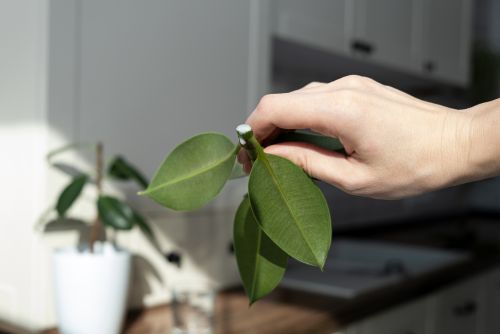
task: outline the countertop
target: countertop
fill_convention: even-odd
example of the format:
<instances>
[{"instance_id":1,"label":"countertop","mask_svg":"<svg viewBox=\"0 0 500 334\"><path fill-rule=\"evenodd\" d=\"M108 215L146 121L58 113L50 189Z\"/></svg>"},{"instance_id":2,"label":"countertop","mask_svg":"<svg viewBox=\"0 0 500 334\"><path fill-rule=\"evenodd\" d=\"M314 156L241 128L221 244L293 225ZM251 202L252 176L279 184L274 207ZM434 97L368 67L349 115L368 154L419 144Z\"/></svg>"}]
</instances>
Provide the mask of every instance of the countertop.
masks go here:
<instances>
[{"instance_id":1,"label":"countertop","mask_svg":"<svg viewBox=\"0 0 500 334\"><path fill-rule=\"evenodd\" d=\"M216 327L215 333L228 334L236 333L240 334L319 333L330 334L352 323L397 305L429 294L441 288L480 273L500 264L499 252L485 252L453 265L416 277L407 279L398 283L349 300L328 297L280 288L276 289L272 294L249 307L247 298L241 288L234 288L223 291L217 296L215 321ZM143 334L168 333L170 326L170 310L168 305L146 310L133 312L128 315L125 334ZM370 238L375 237L380 240L404 241L411 244L443 247L443 244L435 240L447 240L430 238L428 233L417 234L407 227L404 232L378 234L374 232ZM55 329L42 334L58 334Z\"/></svg>"},{"instance_id":2,"label":"countertop","mask_svg":"<svg viewBox=\"0 0 500 334\"><path fill-rule=\"evenodd\" d=\"M499 257L481 260L473 259L414 279L410 279L389 288L384 288L356 299L346 300L305 293L279 288L269 296L249 307L247 298L242 290L238 288L223 291L218 295L216 305L216 328L215 333L226 334L246 334L255 333L264 334L295 333L300 334L304 333L331 334L351 323L401 303L430 293L440 288L492 267L500 263ZM167 333L170 326L170 311L168 305L132 314L128 320L126 334L146 334ZM58 332L48 332L47 334L55 334Z\"/></svg>"}]
</instances>

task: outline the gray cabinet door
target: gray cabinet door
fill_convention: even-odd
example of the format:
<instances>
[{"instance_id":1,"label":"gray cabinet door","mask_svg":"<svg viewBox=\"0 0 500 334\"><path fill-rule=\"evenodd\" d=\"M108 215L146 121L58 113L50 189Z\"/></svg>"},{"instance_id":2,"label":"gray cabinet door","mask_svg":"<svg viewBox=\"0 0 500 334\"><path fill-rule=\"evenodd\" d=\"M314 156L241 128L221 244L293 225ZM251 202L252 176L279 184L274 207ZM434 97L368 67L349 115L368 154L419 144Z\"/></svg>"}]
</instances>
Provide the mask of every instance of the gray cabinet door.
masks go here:
<instances>
[{"instance_id":1,"label":"gray cabinet door","mask_svg":"<svg viewBox=\"0 0 500 334\"><path fill-rule=\"evenodd\" d=\"M438 294L432 298L432 307L428 313L434 317L432 334L473 334L477 333L478 321L478 314L483 311L484 305L481 301L480 286L478 280L470 280L448 289Z\"/></svg>"},{"instance_id":2,"label":"gray cabinet door","mask_svg":"<svg viewBox=\"0 0 500 334\"><path fill-rule=\"evenodd\" d=\"M351 54L379 63L406 70L411 70L415 69L416 63L415 52L417 40L417 29L418 25L417 4L417 0L354 0L354 20L353 37L350 43Z\"/></svg>"},{"instance_id":3,"label":"gray cabinet door","mask_svg":"<svg viewBox=\"0 0 500 334\"><path fill-rule=\"evenodd\" d=\"M480 315L481 320L479 330L479 334L496 334L500 333L500 269L497 269L491 272L483 278L481 283L482 295L485 307L481 310Z\"/></svg>"},{"instance_id":4,"label":"gray cabinet door","mask_svg":"<svg viewBox=\"0 0 500 334\"><path fill-rule=\"evenodd\" d=\"M400 306L392 310L387 311L380 315L375 316L366 320L360 325L357 334L426 334L426 300L420 300L422 301L413 302L409 304Z\"/></svg>"},{"instance_id":5,"label":"gray cabinet door","mask_svg":"<svg viewBox=\"0 0 500 334\"><path fill-rule=\"evenodd\" d=\"M330 51L343 52L347 52L347 30L350 12L349 11L348 0L278 0L274 2L275 21L273 30L276 36L284 38L311 46Z\"/></svg>"},{"instance_id":6,"label":"gray cabinet door","mask_svg":"<svg viewBox=\"0 0 500 334\"><path fill-rule=\"evenodd\" d=\"M434 78L462 85L467 84L469 77L470 48L471 30L471 0L424 0L423 33L423 53L420 66L427 75Z\"/></svg>"}]
</instances>

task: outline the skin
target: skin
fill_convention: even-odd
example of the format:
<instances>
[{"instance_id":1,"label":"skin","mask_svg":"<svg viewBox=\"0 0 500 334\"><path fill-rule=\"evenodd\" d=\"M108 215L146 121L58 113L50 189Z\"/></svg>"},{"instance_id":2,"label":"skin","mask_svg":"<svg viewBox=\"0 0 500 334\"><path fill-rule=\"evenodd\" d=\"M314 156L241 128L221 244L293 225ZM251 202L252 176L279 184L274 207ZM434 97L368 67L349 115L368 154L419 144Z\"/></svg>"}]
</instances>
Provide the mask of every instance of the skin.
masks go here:
<instances>
[{"instance_id":1,"label":"skin","mask_svg":"<svg viewBox=\"0 0 500 334\"><path fill-rule=\"evenodd\" d=\"M288 159L300 166L311 176L329 183L350 194L385 199L403 198L450 186L494 176L500 174L500 99L463 110L453 109L420 100L393 88L362 76L348 76L329 83L312 83L298 90L283 94L265 95L245 123L251 125L258 140L266 147L265 151ZM327 136L338 138L345 146L346 155L322 149L309 144L292 142L268 145L279 132L290 129L309 129ZM245 151L240 151L238 158L248 172L252 166Z\"/></svg>"}]
</instances>

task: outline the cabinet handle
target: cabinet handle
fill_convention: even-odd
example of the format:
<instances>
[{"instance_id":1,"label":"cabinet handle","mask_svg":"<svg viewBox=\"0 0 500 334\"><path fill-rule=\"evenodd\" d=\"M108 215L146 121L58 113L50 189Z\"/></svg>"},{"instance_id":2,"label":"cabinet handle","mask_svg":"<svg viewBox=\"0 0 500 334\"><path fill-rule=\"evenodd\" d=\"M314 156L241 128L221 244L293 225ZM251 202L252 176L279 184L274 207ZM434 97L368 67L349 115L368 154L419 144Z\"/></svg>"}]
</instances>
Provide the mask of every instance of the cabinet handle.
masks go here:
<instances>
[{"instance_id":1,"label":"cabinet handle","mask_svg":"<svg viewBox=\"0 0 500 334\"><path fill-rule=\"evenodd\" d=\"M453 309L453 313L458 317L464 317L472 315L476 313L477 309L477 304L473 301L467 301L461 305L455 306Z\"/></svg>"},{"instance_id":2,"label":"cabinet handle","mask_svg":"<svg viewBox=\"0 0 500 334\"><path fill-rule=\"evenodd\" d=\"M431 73L435 71L436 66L434 62L430 61L426 61L423 65L424 70L429 73Z\"/></svg>"},{"instance_id":3,"label":"cabinet handle","mask_svg":"<svg viewBox=\"0 0 500 334\"><path fill-rule=\"evenodd\" d=\"M368 55L373 53L375 48L374 47L373 45L367 42L359 40L353 40L351 43L351 49L356 52L362 53L363 54Z\"/></svg>"}]
</instances>

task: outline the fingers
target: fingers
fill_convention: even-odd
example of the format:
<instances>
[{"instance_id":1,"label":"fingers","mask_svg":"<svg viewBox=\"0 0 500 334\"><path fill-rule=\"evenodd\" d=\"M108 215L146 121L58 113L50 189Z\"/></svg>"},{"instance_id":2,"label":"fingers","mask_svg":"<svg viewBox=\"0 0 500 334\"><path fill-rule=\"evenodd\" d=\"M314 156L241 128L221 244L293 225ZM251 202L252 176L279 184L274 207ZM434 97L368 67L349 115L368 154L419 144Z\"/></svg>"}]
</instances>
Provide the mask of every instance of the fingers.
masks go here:
<instances>
[{"instance_id":1,"label":"fingers","mask_svg":"<svg viewBox=\"0 0 500 334\"><path fill-rule=\"evenodd\" d=\"M272 134L276 134L276 129L303 129L308 128L323 134L338 137L339 130L347 126L341 122L351 117L357 111L355 103L363 103L363 97L381 90L384 86L368 78L355 75L351 75L329 83L312 82L305 86L293 92L281 94L271 94L264 96L246 122L251 125L258 140L262 142L269 138Z\"/></svg>"},{"instance_id":2,"label":"fingers","mask_svg":"<svg viewBox=\"0 0 500 334\"><path fill-rule=\"evenodd\" d=\"M324 87L328 84L327 83L317 82L311 82L309 83L303 87L295 91L303 91L310 90L316 88Z\"/></svg>"},{"instance_id":3,"label":"fingers","mask_svg":"<svg viewBox=\"0 0 500 334\"><path fill-rule=\"evenodd\" d=\"M356 164L343 154L323 149L310 144L291 142L289 143L283 143L269 146L265 149L266 153L277 155L290 160L302 168L308 174L312 177L319 179L336 186L348 192L354 191L359 180L356 180L356 175L360 174Z\"/></svg>"},{"instance_id":4,"label":"fingers","mask_svg":"<svg viewBox=\"0 0 500 334\"><path fill-rule=\"evenodd\" d=\"M322 92L295 92L283 94L275 94L267 95L263 97L255 110L247 120L247 123L252 126L255 135L259 141L266 141L271 135L276 134L276 129L310 129L323 134L338 137L338 130L343 127L342 123L346 114L344 111L347 104L351 105L351 98L343 91L335 91L326 94Z\"/></svg>"}]
</instances>

